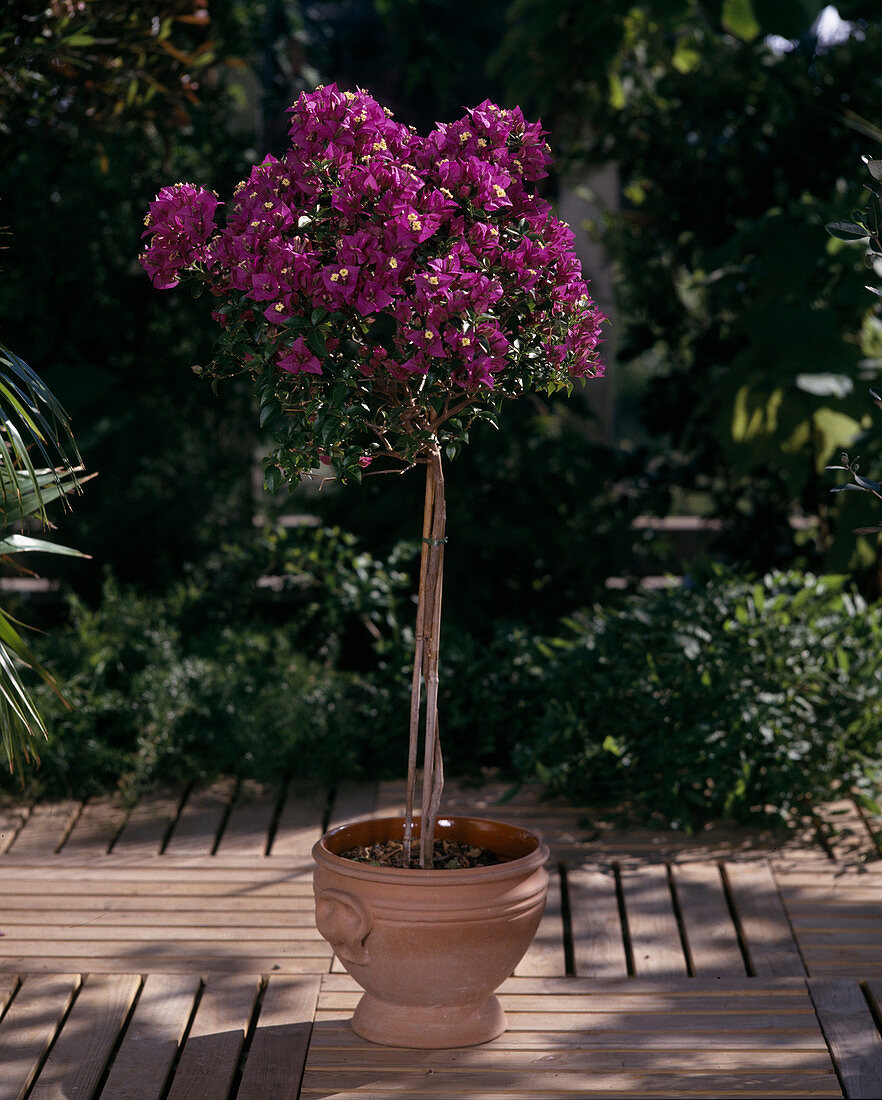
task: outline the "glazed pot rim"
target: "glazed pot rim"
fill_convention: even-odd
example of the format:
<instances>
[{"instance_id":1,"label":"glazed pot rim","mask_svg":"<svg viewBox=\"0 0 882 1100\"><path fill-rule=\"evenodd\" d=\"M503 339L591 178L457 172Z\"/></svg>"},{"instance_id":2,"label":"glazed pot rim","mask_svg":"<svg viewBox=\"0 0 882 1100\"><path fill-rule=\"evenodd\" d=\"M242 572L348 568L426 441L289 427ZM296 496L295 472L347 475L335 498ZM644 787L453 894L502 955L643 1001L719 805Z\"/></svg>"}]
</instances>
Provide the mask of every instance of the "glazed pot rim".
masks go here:
<instances>
[{"instance_id":1,"label":"glazed pot rim","mask_svg":"<svg viewBox=\"0 0 882 1100\"><path fill-rule=\"evenodd\" d=\"M544 866L550 857L549 848L541 836L527 828L502 821L460 814L441 814L437 824L474 823L480 827L505 830L522 836L534 842L534 847L526 853L497 864L469 868L447 869L423 868L398 868L361 863L337 855L328 848L326 842L356 827L362 828L368 823L380 826L403 822L403 815L392 815L381 818L366 818L344 824L328 831L313 845L312 854L315 863L353 877L373 880L408 882L413 884L431 882L434 886L500 879L521 875ZM419 817L414 819L415 839L418 835Z\"/></svg>"}]
</instances>

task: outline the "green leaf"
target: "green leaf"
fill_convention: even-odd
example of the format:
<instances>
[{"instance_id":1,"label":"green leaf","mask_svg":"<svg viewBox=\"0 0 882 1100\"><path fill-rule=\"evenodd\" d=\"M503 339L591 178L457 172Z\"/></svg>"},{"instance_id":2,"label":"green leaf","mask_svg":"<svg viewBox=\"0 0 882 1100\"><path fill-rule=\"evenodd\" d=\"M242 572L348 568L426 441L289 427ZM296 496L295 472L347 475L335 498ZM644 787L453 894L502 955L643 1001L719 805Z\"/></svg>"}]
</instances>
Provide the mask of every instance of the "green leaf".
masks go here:
<instances>
[{"instance_id":1,"label":"green leaf","mask_svg":"<svg viewBox=\"0 0 882 1100\"><path fill-rule=\"evenodd\" d=\"M882 181L882 160L878 159L873 159L868 156L864 156L862 159L874 179L878 181Z\"/></svg>"},{"instance_id":2,"label":"green leaf","mask_svg":"<svg viewBox=\"0 0 882 1100\"><path fill-rule=\"evenodd\" d=\"M87 555L78 550L46 541L46 540L18 534L13 534L0 539L0 554L9 554L27 552L42 552L82 558L87 558Z\"/></svg>"},{"instance_id":3,"label":"green leaf","mask_svg":"<svg viewBox=\"0 0 882 1100\"><path fill-rule=\"evenodd\" d=\"M7 497L3 502L4 512L3 517L7 526L13 523L35 516L42 516L46 506L59 498L78 490L88 478L81 481L75 477L56 483L54 474L38 473L38 487L34 489L26 475L19 472L19 492L13 495L7 488ZM2 491L2 476L0 476L0 491Z\"/></svg>"},{"instance_id":4,"label":"green leaf","mask_svg":"<svg viewBox=\"0 0 882 1100\"><path fill-rule=\"evenodd\" d=\"M625 750L622 744L611 734L606 736L602 744L603 750L619 758L624 755Z\"/></svg>"},{"instance_id":5,"label":"green leaf","mask_svg":"<svg viewBox=\"0 0 882 1100\"><path fill-rule=\"evenodd\" d=\"M694 70L700 64L701 54L694 44L680 39L676 45L671 60L672 67L681 74L686 75Z\"/></svg>"},{"instance_id":6,"label":"green leaf","mask_svg":"<svg viewBox=\"0 0 882 1100\"><path fill-rule=\"evenodd\" d=\"M271 493L277 492L281 487L283 479L281 470L275 465L266 466L264 478L266 490Z\"/></svg>"},{"instance_id":7,"label":"green leaf","mask_svg":"<svg viewBox=\"0 0 882 1100\"><path fill-rule=\"evenodd\" d=\"M306 342L311 351L318 357L323 360L327 355L327 350L325 340L321 333L313 329L307 332L306 337Z\"/></svg>"},{"instance_id":8,"label":"green leaf","mask_svg":"<svg viewBox=\"0 0 882 1100\"><path fill-rule=\"evenodd\" d=\"M42 491L50 480L60 485L64 478L76 475L81 467L81 459L76 447L65 410L45 384L24 361L4 345L0 344L0 416L3 420L0 435L0 478L4 473L12 484L14 468L23 467L38 500L37 514L46 523L45 511L42 503ZM49 474L47 480L37 479L35 465L28 453L32 447ZM14 490L21 491L16 479ZM65 487L64 494L72 490Z\"/></svg>"},{"instance_id":9,"label":"green leaf","mask_svg":"<svg viewBox=\"0 0 882 1100\"><path fill-rule=\"evenodd\" d=\"M722 11L722 24L727 31L743 41L751 43L760 33L760 25L755 16L751 0L723 0Z\"/></svg>"},{"instance_id":10,"label":"green leaf","mask_svg":"<svg viewBox=\"0 0 882 1100\"><path fill-rule=\"evenodd\" d=\"M622 110L627 102L625 90L623 83L620 77L616 72L611 70L608 74L609 96L610 106L615 110Z\"/></svg>"},{"instance_id":11,"label":"green leaf","mask_svg":"<svg viewBox=\"0 0 882 1100\"><path fill-rule=\"evenodd\" d=\"M859 240L867 238L869 234L865 228L853 222L841 221L836 221L827 224L825 228L830 235L838 239L848 241Z\"/></svg>"}]
</instances>

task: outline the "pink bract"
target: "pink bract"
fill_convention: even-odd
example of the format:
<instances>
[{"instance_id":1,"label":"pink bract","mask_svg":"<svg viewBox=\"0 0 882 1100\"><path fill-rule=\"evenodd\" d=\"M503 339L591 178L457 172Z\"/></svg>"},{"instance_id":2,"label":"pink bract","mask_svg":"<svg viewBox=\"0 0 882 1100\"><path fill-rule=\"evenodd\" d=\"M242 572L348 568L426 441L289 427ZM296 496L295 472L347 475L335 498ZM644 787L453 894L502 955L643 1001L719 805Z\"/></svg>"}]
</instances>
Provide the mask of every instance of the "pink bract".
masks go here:
<instances>
[{"instance_id":1,"label":"pink bract","mask_svg":"<svg viewBox=\"0 0 882 1100\"><path fill-rule=\"evenodd\" d=\"M347 348L363 378L385 371L393 380L423 374L445 360L451 383L466 390L492 388L526 334L538 340L551 366L576 377L597 371L594 356L602 318L590 300L573 248L573 234L528 186L546 175L551 158L539 123L528 124L519 109L503 110L486 101L452 124L439 124L426 139L395 121L367 92L343 92L333 85L302 95L290 112L290 147L282 158L267 157L238 188L224 228L215 227L216 196L188 182L163 189L150 207L146 233L151 239L141 261L157 288L174 288L183 273L199 273L226 306L215 313L226 328L233 317L255 309L268 324L273 359L284 372L322 374L322 361L306 345L294 319L311 317L316 309L333 312ZM365 326L382 313L391 319L381 347L364 338ZM569 315L569 335L560 339L561 314Z\"/></svg>"}]
</instances>

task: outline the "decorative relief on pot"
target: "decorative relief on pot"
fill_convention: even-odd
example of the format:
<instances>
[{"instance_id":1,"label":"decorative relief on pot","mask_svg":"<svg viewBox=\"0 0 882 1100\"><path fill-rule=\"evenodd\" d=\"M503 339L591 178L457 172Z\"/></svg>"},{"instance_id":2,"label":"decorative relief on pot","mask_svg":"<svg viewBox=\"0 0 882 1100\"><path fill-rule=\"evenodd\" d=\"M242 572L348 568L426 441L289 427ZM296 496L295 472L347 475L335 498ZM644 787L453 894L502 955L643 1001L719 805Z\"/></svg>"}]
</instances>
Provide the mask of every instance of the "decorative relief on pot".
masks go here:
<instances>
[{"instance_id":1,"label":"decorative relief on pot","mask_svg":"<svg viewBox=\"0 0 882 1100\"><path fill-rule=\"evenodd\" d=\"M369 953L365 943L372 927L371 915L359 899L343 891L332 889L323 889L316 897L316 925L319 932L330 944L341 961L365 965L369 960Z\"/></svg>"}]
</instances>

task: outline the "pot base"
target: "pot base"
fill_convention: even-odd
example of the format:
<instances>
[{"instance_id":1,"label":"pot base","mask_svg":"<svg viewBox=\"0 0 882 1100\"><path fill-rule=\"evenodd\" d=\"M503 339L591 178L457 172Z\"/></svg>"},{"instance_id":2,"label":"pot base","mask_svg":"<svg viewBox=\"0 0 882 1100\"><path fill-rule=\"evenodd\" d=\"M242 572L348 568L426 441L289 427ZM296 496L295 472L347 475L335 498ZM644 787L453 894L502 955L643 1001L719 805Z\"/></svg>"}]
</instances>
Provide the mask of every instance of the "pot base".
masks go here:
<instances>
[{"instance_id":1,"label":"pot base","mask_svg":"<svg viewBox=\"0 0 882 1100\"><path fill-rule=\"evenodd\" d=\"M495 994L475 1003L443 1006L419 1006L389 1003L366 992L360 1000L352 1017L351 1025L356 1034L370 1041L387 1046L424 1049L444 1049L486 1043L502 1034L506 1027L506 1016Z\"/></svg>"}]
</instances>

